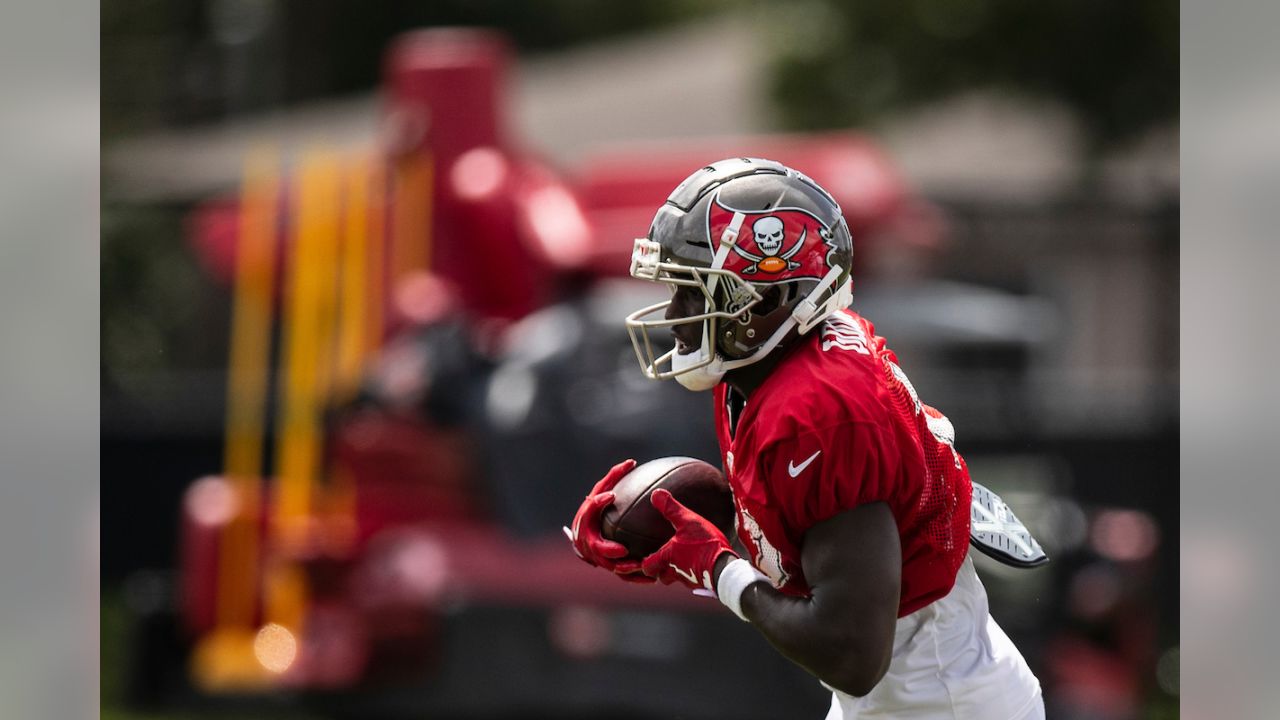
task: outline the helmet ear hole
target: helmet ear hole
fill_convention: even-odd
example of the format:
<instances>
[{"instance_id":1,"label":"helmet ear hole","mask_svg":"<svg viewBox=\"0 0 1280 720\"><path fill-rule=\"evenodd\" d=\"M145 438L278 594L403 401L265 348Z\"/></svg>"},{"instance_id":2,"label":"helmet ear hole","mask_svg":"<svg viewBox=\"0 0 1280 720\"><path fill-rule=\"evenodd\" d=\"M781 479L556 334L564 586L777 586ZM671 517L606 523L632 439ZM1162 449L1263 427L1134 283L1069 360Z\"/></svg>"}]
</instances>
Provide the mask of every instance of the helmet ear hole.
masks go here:
<instances>
[{"instance_id":1,"label":"helmet ear hole","mask_svg":"<svg viewBox=\"0 0 1280 720\"><path fill-rule=\"evenodd\" d=\"M790 283L782 285L775 285L767 287L761 294L762 299L758 302L753 310L756 315L766 315L770 314L779 307L788 301L787 290L790 286Z\"/></svg>"},{"instance_id":2,"label":"helmet ear hole","mask_svg":"<svg viewBox=\"0 0 1280 720\"><path fill-rule=\"evenodd\" d=\"M796 283L792 282L788 282L779 284L767 286L761 292L762 299L753 309L754 314L763 316L771 314L780 307L789 306L793 303L797 294Z\"/></svg>"},{"instance_id":3,"label":"helmet ear hole","mask_svg":"<svg viewBox=\"0 0 1280 720\"><path fill-rule=\"evenodd\" d=\"M736 359L748 355L769 338L780 324L790 313L799 289L798 284L792 281L771 285L755 285L761 299L753 304L749 312L736 322L723 325L717 341L719 351L728 359Z\"/></svg>"}]
</instances>

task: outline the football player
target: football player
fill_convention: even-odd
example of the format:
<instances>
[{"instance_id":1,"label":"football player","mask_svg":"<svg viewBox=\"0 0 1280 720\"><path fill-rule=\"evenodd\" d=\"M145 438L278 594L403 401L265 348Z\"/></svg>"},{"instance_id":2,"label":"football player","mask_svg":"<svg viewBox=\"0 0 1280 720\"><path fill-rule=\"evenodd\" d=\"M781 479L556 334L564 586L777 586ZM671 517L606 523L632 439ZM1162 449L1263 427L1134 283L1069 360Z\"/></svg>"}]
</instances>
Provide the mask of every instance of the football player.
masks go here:
<instances>
[{"instance_id":1,"label":"football player","mask_svg":"<svg viewBox=\"0 0 1280 720\"><path fill-rule=\"evenodd\" d=\"M988 613L987 596L968 555L973 486L947 417L921 401L892 353L867 320L848 309L853 239L832 196L804 175L775 162L737 157L701 168L678 186L657 213L647 237L635 241L631 275L670 286L671 300L636 311L625 320L645 376L674 379L693 391L713 390L722 466L733 491L739 552L714 524L685 508L663 489L653 493L652 503L675 527L675 537L643 561L625 560L626 548L602 538L600 516L613 500L612 487L636 465L632 460L616 465L593 489L578 511L569 537L581 558L633 582L678 582L714 597L759 631L778 651L816 676L834 693L829 718L1016 720L1044 717L1039 683L1016 648Z\"/></svg>"}]
</instances>

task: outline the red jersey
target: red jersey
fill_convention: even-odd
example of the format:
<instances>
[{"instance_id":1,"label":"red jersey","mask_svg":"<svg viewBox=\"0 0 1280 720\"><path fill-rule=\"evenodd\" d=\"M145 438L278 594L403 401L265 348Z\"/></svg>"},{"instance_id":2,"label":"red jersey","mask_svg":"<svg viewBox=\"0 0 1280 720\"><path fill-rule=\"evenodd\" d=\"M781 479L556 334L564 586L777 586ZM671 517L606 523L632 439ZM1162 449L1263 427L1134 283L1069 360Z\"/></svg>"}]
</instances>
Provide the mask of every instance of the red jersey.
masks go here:
<instances>
[{"instance_id":1,"label":"red jersey","mask_svg":"<svg viewBox=\"0 0 1280 720\"><path fill-rule=\"evenodd\" d=\"M735 430L731 435L727 385L723 383L715 390L717 431L724 465L735 498L737 533L758 568L784 593L803 596L810 592L799 561L805 532L816 524L862 504L885 501L896 521L903 551L899 617L903 617L948 594L968 550L971 485L967 467L954 448L954 429L942 414L919 401L916 392L871 324L849 309L834 314L798 342L739 411Z\"/></svg>"}]
</instances>

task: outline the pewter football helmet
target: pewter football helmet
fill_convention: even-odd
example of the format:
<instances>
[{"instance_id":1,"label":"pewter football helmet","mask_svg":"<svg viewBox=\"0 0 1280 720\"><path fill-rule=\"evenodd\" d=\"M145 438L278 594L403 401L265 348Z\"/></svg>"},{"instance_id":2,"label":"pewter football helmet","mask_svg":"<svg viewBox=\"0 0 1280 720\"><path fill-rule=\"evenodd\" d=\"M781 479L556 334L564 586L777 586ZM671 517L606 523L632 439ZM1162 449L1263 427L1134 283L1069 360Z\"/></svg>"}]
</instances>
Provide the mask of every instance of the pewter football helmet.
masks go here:
<instances>
[{"instance_id":1,"label":"pewter football helmet","mask_svg":"<svg viewBox=\"0 0 1280 720\"><path fill-rule=\"evenodd\" d=\"M753 158L734 158L713 163L693 173L677 187L656 214L647 237L635 241L630 271L633 277L668 284L673 291L682 286L699 288L705 301L702 313L670 319L664 317L670 301L642 308L626 318L626 325L645 376L656 379L675 378L690 389L710 389L726 372L758 361L794 334L804 334L830 314L848 305L851 294L852 239L840 208L831 195L806 176L777 162ZM696 352L680 353L667 335L673 325L700 322L702 342ZM761 304L770 288L777 288L776 301Z\"/></svg>"}]
</instances>

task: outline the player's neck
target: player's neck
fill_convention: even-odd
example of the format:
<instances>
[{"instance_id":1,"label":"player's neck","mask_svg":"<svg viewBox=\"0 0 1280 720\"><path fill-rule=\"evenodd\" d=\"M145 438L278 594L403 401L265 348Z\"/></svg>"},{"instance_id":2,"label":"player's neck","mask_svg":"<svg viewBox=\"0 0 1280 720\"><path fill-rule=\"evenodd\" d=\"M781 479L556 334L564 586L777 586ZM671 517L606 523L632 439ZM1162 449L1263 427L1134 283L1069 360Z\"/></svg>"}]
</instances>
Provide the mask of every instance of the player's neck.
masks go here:
<instances>
[{"instance_id":1,"label":"player's neck","mask_svg":"<svg viewBox=\"0 0 1280 720\"><path fill-rule=\"evenodd\" d=\"M763 359L750 365L731 371L725 375L725 382L744 398L749 400L753 392L759 388L795 345L789 342L788 346L777 348Z\"/></svg>"}]
</instances>

